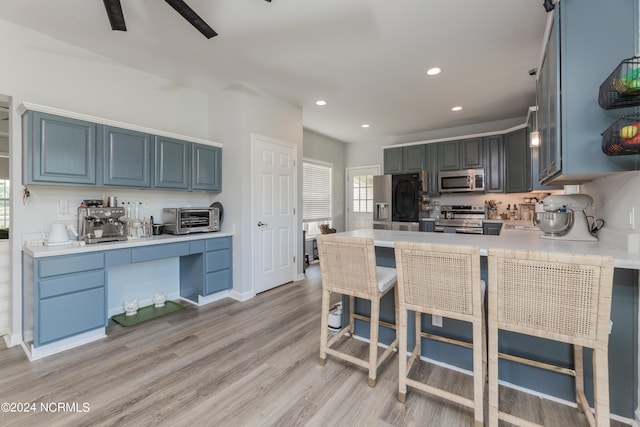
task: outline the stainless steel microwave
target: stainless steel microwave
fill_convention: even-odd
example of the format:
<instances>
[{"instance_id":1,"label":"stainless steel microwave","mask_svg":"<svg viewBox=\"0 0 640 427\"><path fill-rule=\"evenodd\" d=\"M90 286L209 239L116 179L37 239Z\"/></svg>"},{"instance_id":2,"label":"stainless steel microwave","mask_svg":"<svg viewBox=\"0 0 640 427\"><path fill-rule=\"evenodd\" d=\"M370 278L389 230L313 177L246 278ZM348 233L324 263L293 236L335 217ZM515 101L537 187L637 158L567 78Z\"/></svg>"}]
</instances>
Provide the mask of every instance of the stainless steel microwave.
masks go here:
<instances>
[{"instance_id":1,"label":"stainless steel microwave","mask_svg":"<svg viewBox=\"0 0 640 427\"><path fill-rule=\"evenodd\" d=\"M485 191L485 182L484 169L465 169L467 170L445 171L439 172L438 177L438 187L440 193L465 192Z\"/></svg>"},{"instance_id":2,"label":"stainless steel microwave","mask_svg":"<svg viewBox=\"0 0 640 427\"><path fill-rule=\"evenodd\" d=\"M219 231L220 225L220 213L218 207L193 208L163 208L163 219L165 232L178 235L183 234L187 234L199 232L208 232Z\"/></svg>"}]
</instances>

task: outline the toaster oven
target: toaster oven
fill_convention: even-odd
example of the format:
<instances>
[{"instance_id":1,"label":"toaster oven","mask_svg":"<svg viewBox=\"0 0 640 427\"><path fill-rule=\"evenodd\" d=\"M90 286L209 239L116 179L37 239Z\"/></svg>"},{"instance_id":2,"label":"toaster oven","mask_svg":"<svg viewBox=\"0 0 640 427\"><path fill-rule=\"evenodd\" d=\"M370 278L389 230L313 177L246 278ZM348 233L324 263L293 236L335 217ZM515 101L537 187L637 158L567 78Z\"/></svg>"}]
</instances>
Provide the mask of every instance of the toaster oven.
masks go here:
<instances>
[{"instance_id":1,"label":"toaster oven","mask_svg":"<svg viewBox=\"0 0 640 427\"><path fill-rule=\"evenodd\" d=\"M220 225L220 213L218 207L191 208L163 208L163 220L165 232L171 234L187 234L199 232L210 232L219 231Z\"/></svg>"}]
</instances>

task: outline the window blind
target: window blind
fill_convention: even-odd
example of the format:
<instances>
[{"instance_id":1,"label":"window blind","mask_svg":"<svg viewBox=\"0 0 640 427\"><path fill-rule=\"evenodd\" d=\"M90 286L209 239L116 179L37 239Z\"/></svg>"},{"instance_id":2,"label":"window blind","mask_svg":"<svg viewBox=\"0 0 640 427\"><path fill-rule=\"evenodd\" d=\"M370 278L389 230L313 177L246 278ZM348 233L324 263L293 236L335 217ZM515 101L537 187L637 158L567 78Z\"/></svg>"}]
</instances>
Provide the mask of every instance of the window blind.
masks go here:
<instances>
[{"instance_id":1,"label":"window blind","mask_svg":"<svg viewBox=\"0 0 640 427\"><path fill-rule=\"evenodd\" d=\"M329 166L308 162L303 162L303 222L325 221L332 220L331 193L331 178L332 168Z\"/></svg>"}]
</instances>

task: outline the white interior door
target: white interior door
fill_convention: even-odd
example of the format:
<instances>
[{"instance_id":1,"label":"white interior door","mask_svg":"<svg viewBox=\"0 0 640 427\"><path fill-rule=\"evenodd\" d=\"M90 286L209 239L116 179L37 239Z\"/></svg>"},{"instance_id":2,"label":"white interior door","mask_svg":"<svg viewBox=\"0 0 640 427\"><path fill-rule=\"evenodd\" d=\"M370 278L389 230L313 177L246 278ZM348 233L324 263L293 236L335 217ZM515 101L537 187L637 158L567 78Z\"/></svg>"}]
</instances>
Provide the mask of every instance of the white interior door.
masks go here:
<instances>
[{"instance_id":1,"label":"white interior door","mask_svg":"<svg viewBox=\"0 0 640 427\"><path fill-rule=\"evenodd\" d=\"M373 189L372 176L380 174L380 166L367 166L361 167L347 168L346 196L347 200L347 230L365 229L369 229L373 228Z\"/></svg>"},{"instance_id":2,"label":"white interior door","mask_svg":"<svg viewBox=\"0 0 640 427\"><path fill-rule=\"evenodd\" d=\"M296 231L296 197L296 146L291 144L252 134L253 148L253 194L254 292L258 293L292 281L295 277Z\"/></svg>"}]
</instances>

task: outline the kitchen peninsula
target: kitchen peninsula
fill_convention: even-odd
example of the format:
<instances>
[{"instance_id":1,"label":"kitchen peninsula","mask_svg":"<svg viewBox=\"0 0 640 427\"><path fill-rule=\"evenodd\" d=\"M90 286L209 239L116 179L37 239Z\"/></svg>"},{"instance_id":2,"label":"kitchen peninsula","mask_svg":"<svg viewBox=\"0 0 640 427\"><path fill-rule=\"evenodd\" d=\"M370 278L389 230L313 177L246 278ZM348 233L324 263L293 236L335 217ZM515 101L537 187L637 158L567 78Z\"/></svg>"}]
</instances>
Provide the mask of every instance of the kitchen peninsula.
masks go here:
<instances>
[{"instance_id":1,"label":"kitchen peninsula","mask_svg":"<svg viewBox=\"0 0 640 427\"><path fill-rule=\"evenodd\" d=\"M31 361L104 337L110 310L115 306L121 312L121 300L112 295L111 288L117 287L115 282L110 283L110 274L123 267L135 268L143 263L155 261L167 262L171 257L179 260L179 275L174 289L167 289L170 298L179 298L195 304L203 304L227 295L232 286L232 234L222 232L179 235L161 235L124 241L87 245L43 246L26 246L23 251L23 346ZM135 296L136 286L135 282L125 284Z\"/></svg>"},{"instance_id":2,"label":"kitchen peninsula","mask_svg":"<svg viewBox=\"0 0 640 427\"><path fill-rule=\"evenodd\" d=\"M424 242L443 244L477 245L480 249L482 280L487 280L487 259L488 249L529 250L552 252L565 252L613 256L615 268L611 315L612 327L609 344L610 387L611 413L633 420L637 401L638 385L638 272L640 268L640 254L632 253L602 238L600 242L586 242L540 239L543 232L523 229L504 228L499 236L419 232L365 229L339 233L345 236L373 238L375 243L377 263L384 266L395 267L394 244L399 241ZM568 376L501 359L500 382L566 402L574 402L573 380ZM527 336L501 332L499 350L531 359L568 367L572 366L572 351L569 345ZM461 369L471 371L472 362L470 350L442 342L429 340L422 346L422 357L429 360L454 366ZM459 339L470 341L471 329L469 324L451 319L444 319L442 328L432 325L431 315L422 315L422 332L435 332ZM381 321L394 322L393 295L389 294L383 298L381 305ZM585 351L585 387L591 403L593 387L590 351ZM369 325L356 319L356 335L368 339L369 335ZM394 331L381 326L380 343L387 344L393 339ZM356 313L369 316L369 306L366 301L356 300ZM408 337L411 342L414 326L410 319ZM343 298L343 305L349 301ZM347 316L345 309L342 316Z\"/></svg>"}]
</instances>

